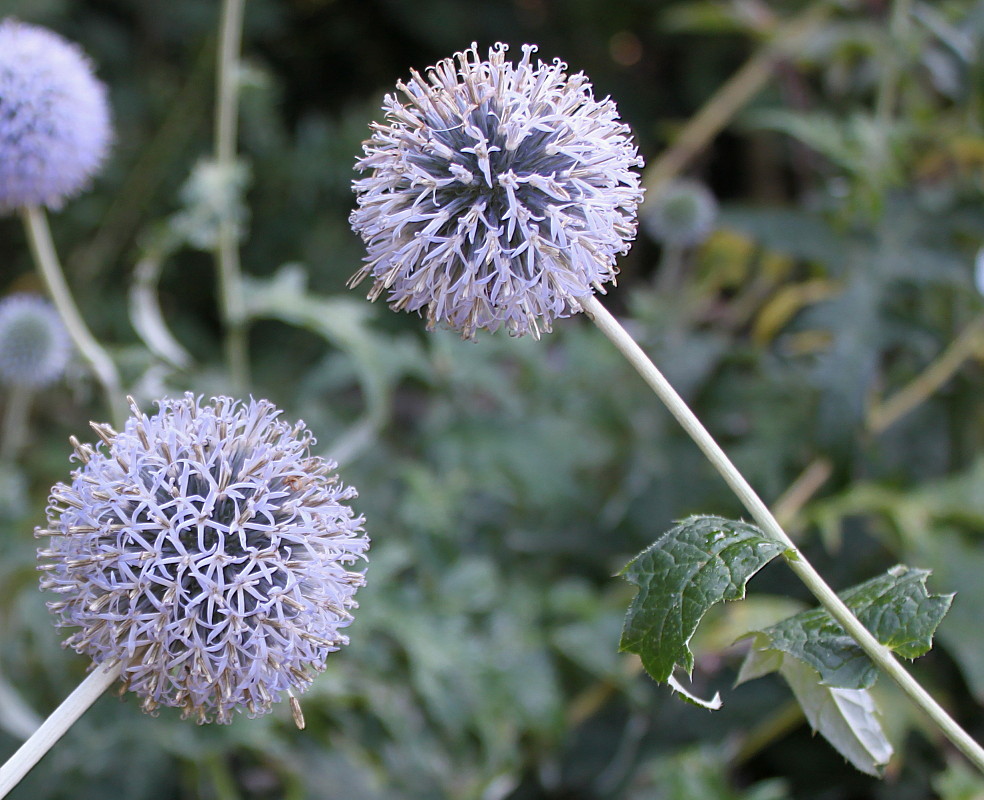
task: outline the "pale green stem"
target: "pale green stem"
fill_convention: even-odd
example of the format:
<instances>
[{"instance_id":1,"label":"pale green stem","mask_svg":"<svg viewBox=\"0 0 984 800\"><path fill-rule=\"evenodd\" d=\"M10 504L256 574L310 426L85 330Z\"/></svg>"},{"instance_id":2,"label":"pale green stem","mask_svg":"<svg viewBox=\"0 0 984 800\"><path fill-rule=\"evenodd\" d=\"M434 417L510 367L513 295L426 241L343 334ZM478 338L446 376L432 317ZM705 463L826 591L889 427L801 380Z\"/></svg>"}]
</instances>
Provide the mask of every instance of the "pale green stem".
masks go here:
<instances>
[{"instance_id":1,"label":"pale green stem","mask_svg":"<svg viewBox=\"0 0 984 800\"><path fill-rule=\"evenodd\" d=\"M874 662L895 681L906 695L929 716L946 736L984 774L984 749L972 739L902 666L888 647L878 642L820 576L785 532L770 511L679 395L631 337L593 295L579 299L584 311L634 367L722 476L764 532L785 546L784 556L788 565L831 615L861 647Z\"/></svg>"},{"instance_id":2,"label":"pale green stem","mask_svg":"<svg viewBox=\"0 0 984 800\"><path fill-rule=\"evenodd\" d=\"M674 177L725 128L739 111L746 106L765 85L774 73L775 62L786 54L793 53L823 24L833 9L833 3L817 2L778 29L770 41L758 50L689 120L675 137L673 143L645 170L643 182L649 192Z\"/></svg>"},{"instance_id":3,"label":"pale green stem","mask_svg":"<svg viewBox=\"0 0 984 800\"><path fill-rule=\"evenodd\" d=\"M680 245L673 242L664 244L654 285L656 292L666 296L672 296L678 292L683 282L685 270L685 249Z\"/></svg>"},{"instance_id":4,"label":"pale green stem","mask_svg":"<svg viewBox=\"0 0 984 800\"><path fill-rule=\"evenodd\" d=\"M249 372L245 304L235 221L227 217L220 224L216 253L221 309L225 327L225 350L227 364L235 393L242 393L249 383ZM241 38L245 0L223 0L217 72L215 136L216 160L225 175L235 168Z\"/></svg>"},{"instance_id":5,"label":"pale green stem","mask_svg":"<svg viewBox=\"0 0 984 800\"><path fill-rule=\"evenodd\" d=\"M54 304L74 343L82 356L90 366L102 387L116 427L121 427L128 415L119 375L115 364L87 327L74 301L61 269L44 211L36 206L28 206L22 209L22 215L33 257Z\"/></svg>"},{"instance_id":6,"label":"pale green stem","mask_svg":"<svg viewBox=\"0 0 984 800\"><path fill-rule=\"evenodd\" d=\"M0 463L13 462L17 457L23 444L28 423L28 412L30 405L31 390L25 387L13 386L8 396L4 412L2 440L0 440Z\"/></svg>"},{"instance_id":7,"label":"pale green stem","mask_svg":"<svg viewBox=\"0 0 984 800\"><path fill-rule=\"evenodd\" d=\"M43 756L120 675L120 663L109 666L97 666L6 762L0 769L0 798L5 797Z\"/></svg>"}]
</instances>

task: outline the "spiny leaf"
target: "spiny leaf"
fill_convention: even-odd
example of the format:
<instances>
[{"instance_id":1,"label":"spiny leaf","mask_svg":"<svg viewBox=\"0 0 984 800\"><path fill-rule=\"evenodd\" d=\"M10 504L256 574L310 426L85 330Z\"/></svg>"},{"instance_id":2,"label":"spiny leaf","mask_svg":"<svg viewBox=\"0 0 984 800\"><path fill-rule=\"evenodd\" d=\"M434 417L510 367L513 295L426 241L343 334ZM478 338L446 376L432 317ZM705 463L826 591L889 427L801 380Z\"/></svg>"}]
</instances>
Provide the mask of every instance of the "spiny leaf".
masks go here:
<instances>
[{"instance_id":1,"label":"spiny leaf","mask_svg":"<svg viewBox=\"0 0 984 800\"><path fill-rule=\"evenodd\" d=\"M924 586L930 571L898 565L882 575L845 591L841 597L862 623L879 641L903 657L914 658L923 655L931 648L933 634L950 606L953 595L930 595ZM795 615L763 630L749 634L753 639L753 652L771 650L791 655L815 669L824 684L843 688L858 689L870 687L877 677L877 669L864 652L825 609L815 608ZM739 682L764 674L762 666L766 659L750 653L739 677Z\"/></svg>"},{"instance_id":2,"label":"spiny leaf","mask_svg":"<svg viewBox=\"0 0 984 800\"><path fill-rule=\"evenodd\" d=\"M721 601L742 599L746 583L757 571L783 551L784 547L752 525L710 516L690 517L666 533L628 564L620 574L640 588L626 615L619 650L639 654L647 672L658 682L667 682L677 665L692 673L694 657L688 646L700 620L710 607Z\"/></svg>"}]
</instances>

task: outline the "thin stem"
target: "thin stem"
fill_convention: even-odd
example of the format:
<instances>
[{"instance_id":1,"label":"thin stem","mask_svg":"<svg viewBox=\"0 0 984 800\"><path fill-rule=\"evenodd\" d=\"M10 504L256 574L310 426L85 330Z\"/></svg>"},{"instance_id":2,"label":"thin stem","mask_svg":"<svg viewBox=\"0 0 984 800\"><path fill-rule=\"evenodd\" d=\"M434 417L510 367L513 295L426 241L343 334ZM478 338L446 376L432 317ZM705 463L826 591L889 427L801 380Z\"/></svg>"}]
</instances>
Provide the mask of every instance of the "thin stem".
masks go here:
<instances>
[{"instance_id":1,"label":"thin stem","mask_svg":"<svg viewBox=\"0 0 984 800\"><path fill-rule=\"evenodd\" d=\"M13 386L8 396L3 418L2 440L0 438L0 463L13 462L17 457L23 445L24 437L28 423L28 412L30 405L31 390L25 387Z\"/></svg>"},{"instance_id":2,"label":"thin stem","mask_svg":"<svg viewBox=\"0 0 984 800\"><path fill-rule=\"evenodd\" d=\"M121 382L115 364L87 327L74 301L61 269L44 211L36 206L27 206L22 211L22 218L26 229L33 258L64 324L83 358L88 362L102 387L115 424L120 428L127 417L128 413L121 387Z\"/></svg>"},{"instance_id":3,"label":"thin stem","mask_svg":"<svg viewBox=\"0 0 984 800\"><path fill-rule=\"evenodd\" d=\"M655 282L654 287L657 293L668 296L676 294L683 282L685 271L685 250L680 244L672 243L666 243L663 247Z\"/></svg>"},{"instance_id":4,"label":"thin stem","mask_svg":"<svg viewBox=\"0 0 984 800\"><path fill-rule=\"evenodd\" d=\"M914 380L889 398L872 406L868 412L867 427L873 434L879 434L921 404L953 377L967 359L979 352L984 342L984 314L974 319L946 349Z\"/></svg>"},{"instance_id":5,"label":"thin stem","mask_svg":"<svg viewBox=\"0 0 984 800\"><path fill-rule=\"evenodd\" d=\"M827 481L831 476L833 469L832 463L826 458L818 457L812 461L797 478L775 502L773 514L782 525L786 525L793 520L806 504Z\"/></svg>"},{"instance_id":6,"label":"thin stem","mask_svg":"<svg viewBox=\"0 0 984 800\"><path fill-rule=\"evenodd\" d=\"M984 749L972 739L901 665L889 648L877 641L826 583L787 535L766 506L691 410L633 339L593 295L579 299L584 311L634 367L718 471L764 532L786 546L784 556L787 564L826 609L879 667L891 677L916 705L920 707L951 741L984 774Z\"/></svg>"},{"instance_id":7,"label":"thin stem","mask_svg":"<svg viewBox=\"0 0 984 800\"><path fill-rule=\"evenodd\" d=\"M740 766L759 753L772 743L784 737L798 727L806 720L801 706L797 702L793 701L782 706L753 727L747 732L737 751L730 761L732 766Z\"/></svg>"},{"instance_id":8,"label":"thin stem","mask_svg":"<svg viewBox=\"0 0 984 800\"><path fill-rule=\"evenodd\" d=\"M215 138L215 153L218 166L227 174L235 168L241 38L245 0L223 0L217 71ZM216 252L222 313L225 325L225 348L227 364L234 389L237 393L246 389L249 378L245 304L235 221L228 214L220 224Z\"/></svg>"},{"instance_id":9,"label":"thin stem","mask_svg":"<svg viewBox=\"0 0 984 800\"><path fill-rule=\"evenodd\" d=\"M120 672L120 663L97 666L8 760L0 769L0 798L5 797L43 756L117 678Z\"/></svg>"},{"instance_id":10,"label":"thin stem","mask_svg":"<svg viewBox=\"0 0 984 800\"><path fill-rule=\"evenodd\" d=\"M644 183L649 190L674 177L704 148L763 87L773 74L776 61L786 52L794 51L799 44L819 27L831 11L832 3L817 3L781 27L771 41L750 58L708 101L684 126L671 145L645 172Z\"/></svg>"}]
</instances>

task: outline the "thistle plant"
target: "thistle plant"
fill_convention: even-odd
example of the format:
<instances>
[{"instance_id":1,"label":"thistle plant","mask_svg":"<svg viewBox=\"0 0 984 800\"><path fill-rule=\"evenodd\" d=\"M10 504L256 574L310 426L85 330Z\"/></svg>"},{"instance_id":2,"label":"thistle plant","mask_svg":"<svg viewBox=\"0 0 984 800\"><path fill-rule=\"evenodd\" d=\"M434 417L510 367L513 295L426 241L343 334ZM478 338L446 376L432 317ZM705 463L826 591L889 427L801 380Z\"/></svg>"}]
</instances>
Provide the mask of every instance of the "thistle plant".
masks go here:
<instances>
[{"instance_id":1,"label":"thistle plant","mask_svg":"<svg viewBox=\"0 0 984 800\"><path fill-rule=\"evenodd\" d=\"M387 95L384 104L387 122L375 126L356 168L368 176L355 182L358 206L350 221L367 245L366 265L349 281L354 286L370 275L374 282L368 297L374 300L385 293L391 307L425 314L429 328L444 324L471 338L477 330L504 327L514 336L551 330L551 320L578 312L578 300L615 279L617 255L626 253L636 230L636 209L642 198L639 175L631 169L643 164L613 101L596 99L584 74L568 75L562 61L532 63L537 46L525 45L518 63L506 60L507 45L494 45L485 61L474 45L398 86L400 94Z\"/></svg>"},{"instance_id":2,"label":"thistle plant","mask_svg":"<svg viewBox=\"0 0 984 800\"><path fill-rule=\"evenodd\" d=\"M94 76L93 67L80 48L47 29L9 19L0 20L0 214L20 211L39 273L78 350L93 370L118 423L125 415L120 380L115 364L91 333L73 299L59 263L43 208L59 209L65 201L85 188L104 164L113 136L111 115L105 86Z\"/></svg>"},{"instance_id":3,"label":"thistle plant","mask_svg":"<svg viewBox=\"0 0 984 800\"><path fill-rule=\"evenodd\" d=\"M0 384L25 389L35 390L51 384L64 373L72 351L71 341L59 316L51 304L38 296L26 294L15 294L0 301Z\"/></svg>"},{"instance_id":4,"label":"thistle plant","mask_svg":"<svg viewBox=\"0 0 984 800\"><path fill-rule=\"evenodd\" d=\"M298 727L304 723L294 692L304 692L329 655L349 641L343 630L350 622L364 574L352 568L365 558L369 541L349 503L357 493L337 480L333 463L310 453L314 438L302 423L291 425L279 419L281 412L267 401L240 402L220 396L205 404L188 393L183 398L161 400L158 412L150 417L134 406L122 432L103 424L92 424L100 441L93 446L71 439L79 465L70 484L57 484L50 493L47 526L35 531L48 545L39 551L42 588L57 597L48 604L59 626L78 628L63 644L91 657L95 670L81 687L89 703L116 679L141 699L142 710L153 713L161 706L175 706L200 723L229 723L237 710L254 716L265 713L287 693ZM30 739L0 772L0 793L11 787L42 753ZM71 724L72 719L55 712L45 725Z\"/></svg>"},{"instance_id":5,"label":"thistle plant","mask_svg":"<svg viewBox=\"0 0 984 800\"><path fill-rule=\"evenodd\" d=\"M32 206L45 206L56 209L88 185L105 161L113 135L106 89L94 76L91 64L80 48L49 30L10 19L0 20L0 214Z\"/></svg>"},{"instance_id":6,"label":"thistle plant","mask_svg":"<svg viewBox=\"0 0 984 800\"><path fill-rule=\"evenodd\" d=\"M21 448L27 426L27 414L32 393L52 383L62 375L68 363L72 350L71 341L59 316L51 304L39 297L26 294L15 294L0 301L0 386L7 388L2 435L0 442L0 462L11 461Z\"/></svg>"},{"instance_id":7,"label":"thistle plant","mask_svg":"<svg viewBox=\"0 0 984 800\"><path fill-rule=\"evenodd\" d=\"M516 336L550 330L551 320L583 310L637 370L745 505L758 527L711 517L695 517L674 528L626 567L624 576L641 587L623 629L621 648L639 654L648 672L697 704L717 709L720 699L705 701L687 692L673 672L692 672L694 660L688 645L702 615L714 603L743 598L747 579L780 555L823 606L819 617L793 621L790 641L814 638L816 656L785 642L783 631L763 632L743 674L746 679L780 669L799 697L813 676L819 687L830 681L829 654L843 645L844 633L917 704L975 765L984 772L983 750L901 666L894 653L910 658L928 651L934 630L951 599L925 593L925 573L901 568L852 594L853 609L826 584L736 467L645 353L595 296L616 274L615 256L625 252L636 229L635 216L642 192L631 168L642 164L612 101L596 102L585 75L567 76L563 62L531 64L535 47L526 45L516 65L505 62L506 46L499 44L481 61L476 45L397 85L402 95L385 96L385 123L375 123L355 169L368 174L352 183L359 205L349 221L367 245L366 263L349 283L372 276L371 301L385 294L394 310L425 311L429 329L441 324L473 339L477 330L503 327ZM884 737L860 750L826 727L824 706L845 700L825 694L802 705L808 717L858 768L876 775L892 751ZM668 221L677 213L696 230L708 210L691 192L683 209L663 208ZM870 672L864 680L832 691L862 692L874 680ZM660 231L672 237L674 224L660 220ZM861 727L878 727L872 710ZM890 605L889 625L881 612Z\"/></svg>"},{"instance_id":8,"label":"thistle plant","mask_svg":"<svg viewBox=\"0 0 984 800\"><path fill-rule=\"evenodd\" d=\"M716 198L705 185L695 180L683 179L670 181L654 190L642 210L641 219L644 229L657 241L668 247L691 247L703 241L713 229L717 217L718 209Z\"/></svg>"},{"instance_id":9,"label":"thistle plant","mask_svg":"<svg viewBox=\"0 0 984 800\"><path fill-rule=\"evenodd\" d=\"M898 663L925 654L954 596L929 592L926 570L900 566L835 595L780 525L833 472L833 461L817 454L809 492L800 476L771 512L669 383L601 302L640 229L660 246L657 282L632 308L664 294L682 331L694 315L720 354L727 324L784 316L851 287L850 259L836 275L811 245L806 286L775 286L755 275L715 297L680 291L682 269L715 225L716 201L704 185L675 178L771 77L775 62L817 30L833 4L810 4L792 20L753 15L761 48L674 136L674 145L647 168L618 106L560 60L540 60L537 46L473 45L395 85L357 158L351 226L367 249L360 269L347 264L343 245L320 276L295 261L349 233L330 212L339 190L336 154L362 116L359 99L310 115L301 95L281 85L281 59L242 67L244 0L220 0L215 37L194 18L166 28L203 44L186 75L171 48L153 86L175 88L174 103L160 121L121 78L120 95L154 137L146 149L129 140L119 197L82 207L98 225L75 274L63 276L46 218L94 184L114 138L108 91L80 47L38 26L0 19L0 213L21 215L35 263L67 336L42 299L0 301L0 396L5 416L0 451L0 514L4 548L32 547L11 528L58 475L38 482L52 445L42 440L19 471L29 393L53 386L73 345L102 387L107 412L88 443L71 438L73 467L35 516L41 593L65 642L90 664L89 674L42 725L13 684L33 681L10 646L0 674L0 730L26 742L0 770L0 798L111 685L149 714L220 726L288 704L297 727L305 726L299 697L345 645L360 595L371 651L355 681L325 682L308 740L344 745L285 752L298 738L274 720L211 731L180 773L213 785L212 795L278 793L264 782L296 769L295 795L335 767L355 794L390 783L401 797L581 794L556 747L561 723L612 743L607 765L589 777L588 795L639 796L662 780L660 734L647 735L645 712L595 714L635 667L704 709L722 704L682 680L695 669L694 633L711 606L744 597L748 582L769 562L784 561L821 604L748 634L738 683L777 671L795 696L793 707L860 771L880 775L893 751L869 688L884 671L982 772L984 752ZM585 312L654 390L750 512L750 521L691 515L662 534L620 572L638 590L624 619L619 649L639 658L598 657L623 594L591 585L611 556L648 531L648 519L634 499L680 444L668 435L658 456L642 451L647 424L626 409L616 370L578 329L540 354L524 348L499 371L480 352L461 373L449 339L426 352L417 336L378 329L365 303L310 291L341 267L375 299L474 341L493 331L539 339L557 320ZM886 163L857 153L903 159L907 148L887 148L894 109L936 109L934 102L911 102L900 64L918 48L901 41L905 21L948 33L925 72L957 82L971 68L943 69L960 35L956 11L898 0L891 11L899 60L878 75L879 136L832 136L840 123L778 125L827 152L833 172ZM981 351L981 315L903 392L887 391L928 351L935 321L947 335L965 310L954 273L928 312L910 284L921 254L913 247L904 305L921 308L919 348L884 350L886 402L869 393L858 425L873 438L935 392ZM376 556L385 576L372 600L360 592L369 544L355 496L303 423L288 423L258 387L293 379L306 419L339 434L327 451L342 462L376 448L367 465L394 489L381 500L408 531ZM129 319L140 340L110 352L88 330L68 288L98 270L110 292L129 285ZM740 357L783 366L783 354L744 348L720 357L701 352L688 375L713 407ZM162 279L184 247L211 252L217 277L215 317L191 319L203 300L199 280ZM176 200L156 193L174 185L182 145L199 139L214 64L214 150L184 159L189 176ZM735 749L718 747L714 760L730 768L758 749L788 712L768 709ZM918 172L953 189L946 175L976 168L968 148L952 146L927 157ZM646 61L643 37L624 31L611 36L607 53L624 79ZM239 253L252 218L258 235L298 245L272 262L268 238L248 253L259 274L244 276ZM131 773L154 775L175 750L142 739ZM563 529L566 558L524 567L516 553L550 553L550 533ZM770 476L780 480L810 442L769 455ZM553 497L573 502L531 526L522 513ZM963 543L932 566L958 561L973 576L972 543ZM945 638L972 690L975 646L961 652ZM224 372L201 342L222 326ZM921 526L929 504L907 499L899 517ZM498 412L523 420L505 437L487 423ZM314 9L278 11L277 40L296 14L315 17ZM20 558L4 559L4 584L18 586ZM579 396L555 396L558 363ZM335 409L324 398L344 384L358 387ZM384 430L413 414L392 450ZM762 596L748 616L791 602ZM966 120L938 125L950 146ZM248 326L272 319L255 330L259 357L251 364ZM133 246L139 251L132 277L118 263ZM680 336L676 368L699 342ZM240 87L248 133L238 154ZM561 408L555 419L530 419L529 408ZM269 113L289 96L290 125ZM942 427L974 433L955 411ZM406 459L417 435L424 439L422 459ZM73 398L48 388L60 414ZM946 517L979 518L974 502ZM826 347L816 335L796 339L798 347ZM128 400L113 358L127 366ZM885 298L865 279L864 301ZM941 89L956 110L959 86ZM901 304L886 303L896 331ZM832 516L854 513L850 496ZM952 228L967 244L966 218ZM793 189L803 170L784 170ZM494 524L511 535L484 538ZM332 99L364 79L334 87ZM740 417L760 421L751 402ZM775 243L755 234L768 257Z\"/></svg>"},{"instance_id":10,"label":"thistle plant","mask_svg":"<svg viewBox=\"0 0 984 800\"><path fill-rule=\"evenodd\" d=\"M658 292L669 293L679 291L686 263L685 256L687 251L704 241L713 230L718 211L717 201L708 188L698 181L689 179L669 180L652 191L641 212L641 224L648 234L663 247L655 287Z\"/></svg>"}]
</instances>

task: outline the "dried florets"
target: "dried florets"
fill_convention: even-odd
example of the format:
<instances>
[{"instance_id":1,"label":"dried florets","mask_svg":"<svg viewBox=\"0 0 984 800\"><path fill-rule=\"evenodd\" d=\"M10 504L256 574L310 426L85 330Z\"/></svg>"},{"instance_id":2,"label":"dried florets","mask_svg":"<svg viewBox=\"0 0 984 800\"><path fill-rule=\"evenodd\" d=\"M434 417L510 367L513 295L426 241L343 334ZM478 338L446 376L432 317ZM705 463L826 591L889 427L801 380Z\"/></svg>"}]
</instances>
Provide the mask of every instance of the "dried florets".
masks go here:
<instances>
[{"instance_id":1,"label":"dried florets","mask_svg":"<svg viewBox=\"0 0 984 800\"><path fill-rule=\"evenodd\" d=\"M0 214L31 204L59 208L65 199L82 190L104 162L112 137L110 111L104 85L94 77L91 64L80 48L45 28L6 19L0 21Z\"/></svg>"},{"instance_id":2,"label":"dried florets","mask_svg":"<svg viewBox=\"0 0 984 800\"><path fill-rule=\"evenodd\" d=\"M506 61L506 45L497 44L483 61L475 45L398 85L401 95L386 95L386 123L375 125L356 169L370 174L354 183L358 204L349 221L367 244L366 264L350 281L354 285L370 275L375 282L368 296L374 300L385 292L393 309L425 312L429 328L443 323L470 338L479 329L495 330L502 325L515 336L550 329L552 320L581 310L577 301L615 279L617 256L626 252L636 232L636 210L642 196L639 175L631 169L642 165L627 126L620 121L614 101L594 99L590 81L581 73L567 76L564 62L531 62L536 46L524 45L519 63Z\"/></svg>"},{"instance_id":3,"label":"dried florets","mask_svg":"<svg viewBox=\"0 0 984 800\"><path fill-rule=\"evenodd\" d=\"M363 574L350 568L364 557L370 543L348 503L357 493L333 476L334 464L309 453L313 439L302 423L291 426L278 419L280 412L267 401L238 402L222 396L203 406L191 394L162 402L156 415L144 416L135 408L121 433L105 425L92 425L102 442L93 447L72 441L81 467L73 472L72 485L58 484L51 491L47 527L36 534L50 537L49 548L39 551L42 587L61 596L49 605L61 625L81 628L64 643L92 657L96 664L120 662L122 684L142 698L144 710L152 712L160 705L177 706L200 722L229 722L234 711L244 709L252 716L268 712L284 691L305 690L330 654L349 640L339 631L349 624Z\"/></svg>"},{"instance_id":4,"label":"dried florets","mask_svg":"<svg viewBox=\"0 0 984 800\"><path fill-rule=\"evenodd\" d=\"M64 372L72 352L70 337L55 308L43 298L28 294L14 294L0 301L0 384L29 389L41 388L57 380Z\"/></svg>"}]
</instances>

